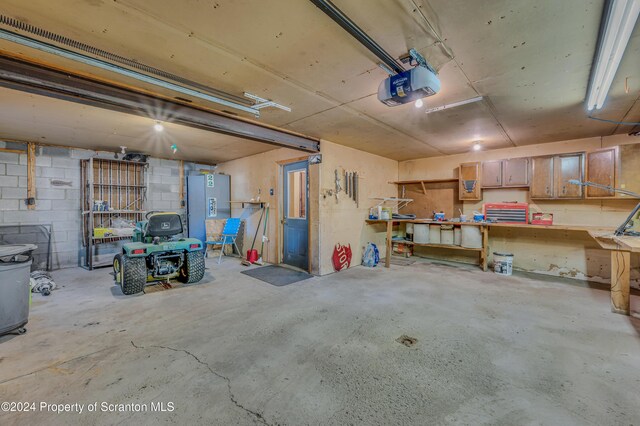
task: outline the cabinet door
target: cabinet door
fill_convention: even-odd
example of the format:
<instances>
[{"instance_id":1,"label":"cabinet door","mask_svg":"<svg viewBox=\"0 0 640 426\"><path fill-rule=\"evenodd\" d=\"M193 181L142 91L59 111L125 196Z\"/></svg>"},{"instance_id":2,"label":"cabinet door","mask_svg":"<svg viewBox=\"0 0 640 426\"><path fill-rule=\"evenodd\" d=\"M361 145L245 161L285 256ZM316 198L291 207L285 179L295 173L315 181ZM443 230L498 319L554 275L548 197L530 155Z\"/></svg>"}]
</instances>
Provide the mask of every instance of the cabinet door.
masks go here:
<instances>
[{"instance_id":1,"label":"cabinet door","mask_svg":"<svg viewBox=\"0 0 640 426\"><path fill-rule=\"evenodd\" d=\"M514 186L529 186L529 158L515 158L513 159L509 159L503 160L503 186L507 187Z\"/></svg>"},{"instance_id":2,"label":"cabinet door","mask_svg":"<svg viewBox=\"0 0 640 426\"><path fill-rule=\"evenodd\" d=\"M459 167L459 200L481 200L481 182L479 182L479 176L480 162L474 162L472 163L462 163Z\"/></svg>"},{"instance_id":3,"label":"cabinet door","mask_svg":"<svg viewBox=\"0 0 640 426\"><path fill-rule=\"evenodd\" d=\"M613 186L615 181L615 171L616 151L614 147L611 149L601 150L593 152L587 153L586 160L586 181L608 186ZM586 187L586 198L597 197L615 197L615 192L592 187Z\"/></svg>"},{"instance_id":4,"label":"cabinet door","mask_svg":"<svg viewBox=\"0 0 640 426\"><path fill-rule=\"evenodd\" d=\"M619 166L616 178L617 181L616 186L622 189L638 193L640 193L640 144L623 145L619 146ZM630 198L626 195L618 194L619 197Z\"/></svg>"},{"instance_id":5,"label":"cabinet door","mask_svg":"<svg viewBox=\"0 0 640 426\"><path fill-rule=\"evenodd\" d=\"M535 157L531 158L532 168L532 174L530 190L530 198L545 199L554 198L554 158L550 156L546 156L544 157Z\"/></svg>"},{"instance_id":6,"label":"cabinet door","mask_svg":"<svg viewBox=\"0 0 640 426\"><path fill-rule=\"evenodd\" d=\"M487 161L482 163L482 188L495 187L502 187L502 161Z\"/></svg>"},{"instance_id":7,"label":"cabinet door","mask_svg":"<svg viewBox=\"0 0 640 426\"><path fill-rule=\"evenodd\" d=\"M582 186L569 183L568 180L577 180L582 181L583 155L581 154L572 154L568 155L562 155L556 156L554 167L556 179L556 198L582 198L583 193Z\"/></svg>"}]
</instances>

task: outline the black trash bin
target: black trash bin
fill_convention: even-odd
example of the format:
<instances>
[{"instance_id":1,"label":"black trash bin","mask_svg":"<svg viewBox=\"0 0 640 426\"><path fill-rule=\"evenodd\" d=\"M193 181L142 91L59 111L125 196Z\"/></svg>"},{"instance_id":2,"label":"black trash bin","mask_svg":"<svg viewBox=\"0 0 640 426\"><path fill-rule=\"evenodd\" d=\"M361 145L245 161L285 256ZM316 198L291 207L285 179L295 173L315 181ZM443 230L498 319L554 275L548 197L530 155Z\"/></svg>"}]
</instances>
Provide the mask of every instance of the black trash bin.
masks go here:
<instances>
[{"instance_id":1,"label":"black trash bin","mask_svg":"<svg viewBox=\"0 0 640 426\"><path fill-rule=\"evenodd\" d=\"M26 331L23 327L28 323L30 292L30 270L32 262L32 252L38 247L31 244L24 244L20 245L0 245L0 335L15 331L22 333Z\"/></svg>"}]
</instances>

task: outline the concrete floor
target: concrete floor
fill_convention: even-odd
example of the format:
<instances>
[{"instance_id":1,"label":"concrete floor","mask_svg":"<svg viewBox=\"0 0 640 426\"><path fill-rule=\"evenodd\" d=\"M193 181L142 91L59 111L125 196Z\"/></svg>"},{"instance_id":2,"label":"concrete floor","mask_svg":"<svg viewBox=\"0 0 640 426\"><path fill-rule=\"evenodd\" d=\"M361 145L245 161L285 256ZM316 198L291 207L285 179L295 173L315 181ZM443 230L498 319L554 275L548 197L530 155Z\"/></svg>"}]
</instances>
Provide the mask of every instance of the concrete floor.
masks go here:
<instances>
[{"instance_id":1,"label":"concrete floor","mask_svg":"<svg viewBox=\"0 0 640 426\"><path fill-rule=\"evenodd\" d=\"M209 270L202 284L125 298L113 285L109 270L66 269L54 274L61 287L47 298L35 294L27 335L0 338L0 400L36 402L36 413L0 413L0 424L154 424L163 423L228 425L233 424L421 424L640 424L640 320L610 313L607 290L532 276L503 277L469 268L425 263L370 269L361 267L279 288L238 273L243 267L233 258L219 266L208 259ZM139 403L151 410L151 402L173 403L173 412L88 412L88 403L109 404ZM40 410L40 403L84 403L83 413L58 414ZM395 340L403 334L418 339L414 347L406 347ZM635 295L631 303L640 304Z\"/></svg>"}]
</instances>

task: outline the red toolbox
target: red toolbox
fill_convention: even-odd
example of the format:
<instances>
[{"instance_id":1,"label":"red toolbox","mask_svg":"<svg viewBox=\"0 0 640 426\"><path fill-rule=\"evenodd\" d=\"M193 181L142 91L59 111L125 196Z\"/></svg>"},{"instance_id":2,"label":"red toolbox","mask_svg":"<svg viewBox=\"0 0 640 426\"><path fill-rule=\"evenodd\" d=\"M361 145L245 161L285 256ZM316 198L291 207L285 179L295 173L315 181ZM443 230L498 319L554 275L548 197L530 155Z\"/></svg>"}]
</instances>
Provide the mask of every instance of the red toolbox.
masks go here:
<instances>
[{"instance_id":1,"label":"red toolbox","mask_svg":"<svg viewBox=\"0 0 640 426\"><path fill-rule=\"evenodd\" d=\"M531 224L538 225L553 225L553 214L549 213L532 213L532 217Z\"/></svg>"},{"instance_id":2,"label":"red toolbox","mask_svg":"<svg viewBox=\"0 0 640 426\"><path fill-rule=\"evenodd\" d=\"M483 206L483 210L486 220L501 223L518 223L527 224L529 215L529 203L507 202L505 203L485 203Z\"/></svg>"}]
</instances>

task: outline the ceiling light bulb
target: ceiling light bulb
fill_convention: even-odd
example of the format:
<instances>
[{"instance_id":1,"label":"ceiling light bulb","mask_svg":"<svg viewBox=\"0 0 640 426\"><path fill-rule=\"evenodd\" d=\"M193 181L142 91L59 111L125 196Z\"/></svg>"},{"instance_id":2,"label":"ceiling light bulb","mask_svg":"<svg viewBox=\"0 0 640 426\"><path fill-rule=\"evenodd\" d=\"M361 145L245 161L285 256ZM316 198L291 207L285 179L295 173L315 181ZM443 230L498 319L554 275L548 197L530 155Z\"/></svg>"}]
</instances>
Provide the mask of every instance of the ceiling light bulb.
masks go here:
<instances>
[{"instance_id":1,"label":"ceiling light bulb","mask_svg":"<svg viewBox=\"0 0 640 426\"><path fill-rule=\"evenodd\" d=\"M161 122L157 121L156 122L153 127L156 132L162 132L164 129L164 127Z\"/></svg>"},{"instance_id":2,"label":"ceiling light bulb","mask_svg":"<svg viewBox=\"0 0 640 426\"><path fill-rule=\"evenodd\" d=\"M417 108L421 108L423 105L424 104L422 99L419 99L415 101L415 107Z\"/></svg>"},{"instance_id":3,"label":"ceiling light bulb","mask_svg":"<svg viewBox=\"0 0 640 426\"><path fill-rule=\"evenodd\" d=\"M476 142L473 146L473 150L475 151L479 151L481 148L481 144L478 142Z\"/></svg>"}]
</instances>

